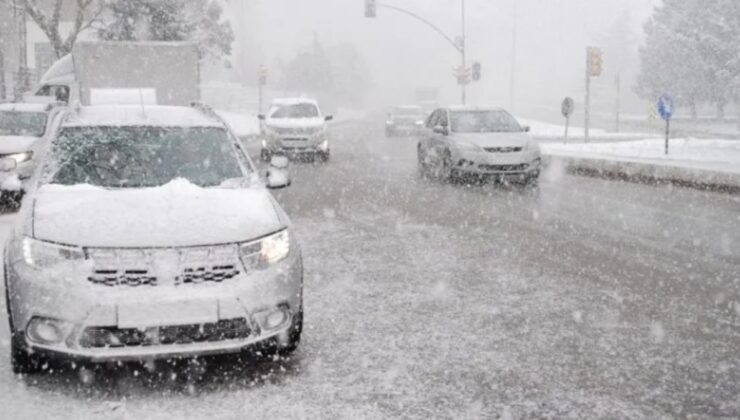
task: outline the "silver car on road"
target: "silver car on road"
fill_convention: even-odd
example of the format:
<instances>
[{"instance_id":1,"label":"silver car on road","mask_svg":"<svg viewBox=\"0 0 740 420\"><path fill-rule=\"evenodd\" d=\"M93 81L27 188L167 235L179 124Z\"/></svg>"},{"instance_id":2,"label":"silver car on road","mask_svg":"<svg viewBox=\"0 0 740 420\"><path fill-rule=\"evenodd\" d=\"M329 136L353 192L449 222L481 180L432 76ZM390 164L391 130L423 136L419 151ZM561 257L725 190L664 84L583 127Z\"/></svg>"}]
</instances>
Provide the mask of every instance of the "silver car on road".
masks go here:
<instances>
[{"instance_id":1,"label":"silver car on road","mask_svg":"<svg viewBox=\"0 0 740 420\"><path fill-rule=\"evenodd\" d=\"M145 360L238 352L258 344L270 352L291 353L301 340L303 270L300 249L290 229L290 221L266 187L279 188L289 185L284 157L274 159L265 183L227 125L206 107L122 106L114 107L84 107L61 117L58 132L43 151L17 227L6 244L4 258L6 295L11 334L11 359L14 372L31 373L43 368L45 359L56 358L95 362Z\"/></svg>"},{"instance_id":2,"label":"silver car on road","mask_svg":"<svg viewBox=\"0 0 740 420\"><path fill-rule=\"evenodd\" d=\"M433 175L446 181L463 178L493 178L504 181L514 181L530 184L536 183L541 169L540 149L528 133L529 128L521 126L511 114L500 108L470 107L463 106L438 109L431 114L425 123L425 130L418 144L418 158L419 170L424 176Z\"/></svg>"}]
</instances>

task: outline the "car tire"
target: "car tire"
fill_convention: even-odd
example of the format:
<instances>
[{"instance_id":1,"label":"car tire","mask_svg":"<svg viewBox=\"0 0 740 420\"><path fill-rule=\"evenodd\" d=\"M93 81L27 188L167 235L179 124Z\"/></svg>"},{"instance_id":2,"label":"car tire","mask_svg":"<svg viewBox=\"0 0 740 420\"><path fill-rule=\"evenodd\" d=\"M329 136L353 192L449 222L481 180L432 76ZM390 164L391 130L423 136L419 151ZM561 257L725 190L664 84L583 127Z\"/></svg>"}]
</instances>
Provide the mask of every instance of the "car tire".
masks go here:
<instances>
[{"instance_id":1,"label":"car tire","mask_svg":"<svg viewBox=\"0 0 740 420\"><path fill-rule=\"evenodd\" d=\"M18 332L19 333L12 333L11 340L11 365L13 373L27 375L41 372L45 363L42 358L37 355L30 353L24 344L25 340L22 333Z\"/></svg>"},{"instance_id":2,"label":"car tire","mask_svg":"<svg viewBox=\"0 0 740 420\"><path fill-rule=\"evenodd\" d=\"M32 374L41 372L43 368L44 362L42 358L29 352L26 345L23 332L16 331L12 319L12 311L10 301L7 277L4 278L5 290L6 308L11 338L11 365L13 373L18 374Z\"/></svg>"},{"instance_id":3,"label":"car tire","mask_svg":"<svg viewBox=\"0 0 740 420\"><path fill-rule=\"evenodd\" d=\"M328 151L324 152L319 152L318 154L319 158L322 163L326 163L329 162L331 153L329 152L331 151Z\"/></svg>"},{"instance_id":4,"label":"car tire","mask_svg":"<svg viewBox=\"0 0 740 420\"><path fill-rule=\"evenodd\" d=\"M453 168L451 153L449 150L445 150L441 165L439 169L438 174L439 179L443 182L448 183L452 182L455 178L455 172Z\"/></svg>"},{"instance_id":5,"label":"car tire","mask_svg":"<svg viewBox=\"0 0 740 420\"><path fill-rule=\"evenodd\" d=\"M389 138L393 137L394 135L393 131L389 129L386 129L385 134L386 137Z\"/></svg>"},{"instance_id":6,"label":"car tire","mask_svg":"<svg viewBox=\"0 0 740 420\"><path fill-rule=\"evenodd\" d=\"M425 158L422 154L421 146L417 146L417 160L418 172L422 179L429 179L429 170L428 166L425 162Z\"/></svg>"},{"instance_id":7,"label":"car tire","mask_svg":"<svg viewBox=\"0 0 740 420\"><path fill-rule=\"evenodd\" d=\"M269 150L263 149L262 148L260 155L260 159L264 162L268 162L271 160L272 154Z\"/></svg>"},{"instance_id":8,"label":"car tire","mask_svg":"<svg viewBox=\"0 0 740 420\"><path fill-rule=\"evenodd\" d=\"M4 212L10 212L12 213L16 212L20 209L23 197L25 195L24 191L2 191L0 194L0 209Z\"/></svg>"}]
</instances>

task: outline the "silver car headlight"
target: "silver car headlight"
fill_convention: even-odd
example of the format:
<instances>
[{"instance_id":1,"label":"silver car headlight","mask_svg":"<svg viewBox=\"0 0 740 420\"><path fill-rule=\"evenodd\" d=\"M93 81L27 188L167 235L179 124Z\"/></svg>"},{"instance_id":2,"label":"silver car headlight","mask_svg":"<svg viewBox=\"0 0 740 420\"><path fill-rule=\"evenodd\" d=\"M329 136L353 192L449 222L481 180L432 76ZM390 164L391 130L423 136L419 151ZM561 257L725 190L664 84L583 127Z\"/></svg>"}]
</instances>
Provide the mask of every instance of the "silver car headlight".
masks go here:
<instances>
[{"instance_id":1,"label":"silver car headlight","mask_svg":"<svg viewBox=\"0 0 740 420\"><path fill-rule=\"evenodd\" d=\"M22 241L22 251L24 262L29 266L39 269L44 269L68 262L85 260L85 256L84 252L81 248L64 246L37 240L25 236Z\"/></svg>"},{"instance_id":2,"label":"silver car headlight","mask_svg":"<svg viewBox=\"0 0 740 420\"><path fill-rule=\"evenodd\" d=\"M240 258L247 269L263 269L287 258L290 252L290 240L289 231L286 229L257 241L240 244L239 248Z\"/></svg>"}]
</instances>

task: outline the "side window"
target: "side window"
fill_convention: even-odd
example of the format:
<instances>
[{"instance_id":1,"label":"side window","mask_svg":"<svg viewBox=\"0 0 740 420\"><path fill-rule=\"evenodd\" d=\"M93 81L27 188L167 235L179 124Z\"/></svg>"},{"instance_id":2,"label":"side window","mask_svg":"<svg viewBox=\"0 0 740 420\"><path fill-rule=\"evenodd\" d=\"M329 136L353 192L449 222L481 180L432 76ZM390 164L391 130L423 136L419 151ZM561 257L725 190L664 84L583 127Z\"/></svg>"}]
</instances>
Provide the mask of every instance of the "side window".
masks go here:
<instances>
[{"instance_id":1,"label":"side window","mask_svg":"<svg viewBox=\"0 0 740 420\"><path fill-rule=\"evenodd\" d=\"M432 129L437 125L439 114L439 110L434 110L430 115L427 120L426 124L427 128Z\"/></svg>"}]
</instances>

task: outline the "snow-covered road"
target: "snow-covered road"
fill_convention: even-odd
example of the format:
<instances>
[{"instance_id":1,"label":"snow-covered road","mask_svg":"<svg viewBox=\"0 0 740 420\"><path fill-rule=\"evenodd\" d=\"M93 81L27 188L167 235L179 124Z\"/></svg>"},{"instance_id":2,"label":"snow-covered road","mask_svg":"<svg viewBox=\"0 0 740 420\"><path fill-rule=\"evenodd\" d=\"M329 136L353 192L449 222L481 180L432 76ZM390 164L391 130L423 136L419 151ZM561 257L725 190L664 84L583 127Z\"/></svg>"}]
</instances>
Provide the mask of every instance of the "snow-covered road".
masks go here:
<instances>
[{"instance_id":1,"label":"snow-covered road","mask_svg":"<svg viewBox=\"0 0 740 420\"><path fill-rule=\"evenodd\" d=\"M293 358L277 363L246 359L211 359L201 376L193 368L166 366L152 373L137 365L100 372L92 383L83 384L72 370L20 379L10 374L8 326L0 322L0 402L9 418L141 419L190 418L607 418L740 417L740 198L672 187L656 187L569 176L554 168L545 174L539 193L492 186L467 187L423 181L416 174L414 139L384 139L379 123L359 122L339 127L329 165L295 164L293 187L276 195L291 215L303 246L306 270L306 328L302 346ZM0 231L5 232L12 216L0 218Z\"/></svg>"}]
</instances>

